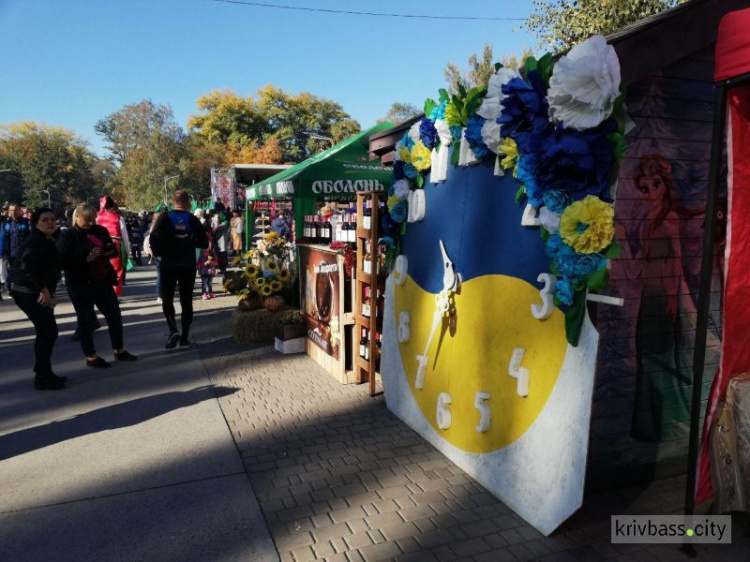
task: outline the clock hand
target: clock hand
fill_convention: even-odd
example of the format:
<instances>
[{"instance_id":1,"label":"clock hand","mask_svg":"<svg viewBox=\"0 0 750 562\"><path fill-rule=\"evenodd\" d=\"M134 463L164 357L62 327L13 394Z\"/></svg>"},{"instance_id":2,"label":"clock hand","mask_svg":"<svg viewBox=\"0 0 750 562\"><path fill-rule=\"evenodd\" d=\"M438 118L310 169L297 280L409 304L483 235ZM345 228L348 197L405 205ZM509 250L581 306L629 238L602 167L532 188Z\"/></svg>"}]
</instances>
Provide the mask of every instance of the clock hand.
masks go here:
<instances>
[{"instance_id":1,"label":"clock hand","mask_svg":"<svg viewBox=\"0 0 750 562\"><path fill-rule=\"evenodd\" d=\"M415 388L422 389L424 386L424 378L428 361L428 352L438 328L442 322L443 315L449 310L449 296L444 290L436 296L436 310L433 317L433 323L423 354L416 356L418 365L415 383Z\"/></svg>"}]
</instances>

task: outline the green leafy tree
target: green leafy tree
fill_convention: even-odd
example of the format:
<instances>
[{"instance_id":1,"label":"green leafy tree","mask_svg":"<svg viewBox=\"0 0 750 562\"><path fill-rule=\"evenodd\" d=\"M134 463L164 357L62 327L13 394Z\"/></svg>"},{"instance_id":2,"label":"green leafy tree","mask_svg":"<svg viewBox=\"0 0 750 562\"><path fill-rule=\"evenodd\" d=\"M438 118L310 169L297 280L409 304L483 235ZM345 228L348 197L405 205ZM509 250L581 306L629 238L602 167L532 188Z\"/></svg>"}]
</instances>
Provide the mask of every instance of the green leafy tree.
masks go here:
<instances>
[{"instance_id":1,"label":"green leafy tree","mask_svg":"<svg viewBox=\"0 0 750 562\"><path fill-rule=\"evenodd\" d=\"M0 197L4 200L23 202L31 206L46 204L49 199L54 210L59 213L77 202L88 200L95 196L96 181L92 169L98 158L90 151L85 141L78 137L70 130L27 121L0 125L0 169L11 170L0 175Z\"/></svg>"},{"instance_id":2,"label":"green leafy tree","mask_svg":"<svg viewBox=\"0 0 750 562\"><path fill-rule=\"evenodd\" d=\"M179 174L179 164L184 155L183 145L185 133L175 120L170 106L157 104L148 99L135 104L128 105L97 122L95 126L95 131L103 136L114 159L118 166L117 178L113 185L113 194L119 204L135 210L151 208L164 199L164 177ZM171 191L185 179L180 177L178 181L170 184Z\"/></svg>"},{"instance_id":3,"label":"green leafy tree","mask_svg":"<svg viewBox=\"0 0 750 562\"><path fill-rule=\"evenodd\" d=\"M411 104L407 103L394 102L389 109L385 116L378 120L379 124L381 122L388 121L396 125L409 120L422 114L422 110Z\"/></svg>"},{"instance_id":4,"label":"green leafy tree","mask_svg":"<svg viewBox=\"0 0 750 562\"><path fill-rule=\"evenodd\" d=\"M606 34L626 25L675 6L685 0L558 0L546 1L534 0L534 11L526 21L524 27L539 39L539 47L546 50L565 51L594 34Z\"/></svg>"},{"instance_id":5,"label":"green leafy tree","mask_svg":"<svg viewBox=\"0 0 750 562\"><path fill-rule=\"evenodd\" d=\"M360 125L351 118L338 103L304 92L295 95L280 88L269 85L257 91L255 96L242 97L231 91L215 91L200 97L197 102L198 109L203 112L190 117L188 127L191 133L208 143L225 146L226 159L241 156L244 162L287 163L299 162L330 146L330 141L312 138L310 134L332 138L336 143L360 131Z\"/></svg>"},{"instance_id":6,"label":"green leafy tree","mask_svg":"<svg viewBox=\"0 0 750 562\"><path fill-rule=\"evenodd\" d=\"M468 91L475 87L482 87L486 85L495 70L493 50L489 44L485 44L481 54L472 54L468 60L468 70L464 75L459 66L453 62L449 62L444 69L444 75L447 85L447 90L451 95L458 94L461 86Z\"/></svg>"}]
</instances>

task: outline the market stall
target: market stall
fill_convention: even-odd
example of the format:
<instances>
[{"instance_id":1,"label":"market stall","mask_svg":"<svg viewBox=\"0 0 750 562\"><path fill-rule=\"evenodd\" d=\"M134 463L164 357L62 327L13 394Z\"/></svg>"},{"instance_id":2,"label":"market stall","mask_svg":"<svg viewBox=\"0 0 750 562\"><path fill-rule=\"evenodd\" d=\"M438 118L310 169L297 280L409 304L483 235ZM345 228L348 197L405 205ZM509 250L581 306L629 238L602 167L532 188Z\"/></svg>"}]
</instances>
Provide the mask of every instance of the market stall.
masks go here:
<instances>
[{"instance_id":1,"label":"market stall","mask_svg":"<svg viewBox=\"0 0 750 562\"><path fill-rule=\"evenodd\" d=\"M354 286L352 269L357 239L357 219L355 201L358 192L386 193L392 182L391 171L379 163L370 161L369 136L392 127L391 123L385 122L356 135L305 161L247 188L245 193L248 204L246 231L261 240L269 233L275 232L295 243L301 306L307 326L306 352L342 383L361 382L354 367L355 358L353 347L356 336L353 332L354 320L353 312ZM253 212L262 207L263 215Z\"/></svg>"}]
</instances>

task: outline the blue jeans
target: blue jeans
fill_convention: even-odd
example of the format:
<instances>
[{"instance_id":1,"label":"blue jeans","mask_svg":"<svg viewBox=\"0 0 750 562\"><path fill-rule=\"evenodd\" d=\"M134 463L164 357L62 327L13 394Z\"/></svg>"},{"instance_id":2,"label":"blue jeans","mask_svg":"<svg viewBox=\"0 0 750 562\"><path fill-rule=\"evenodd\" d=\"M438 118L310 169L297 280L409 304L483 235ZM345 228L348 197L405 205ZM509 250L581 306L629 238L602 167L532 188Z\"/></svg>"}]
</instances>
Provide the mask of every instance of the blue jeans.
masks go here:
<instances>
[{"instance_id":1,"label":"blue jeans","mask_svg":"<svg viewBox=\"0 0 750 562\"><path fill-rule=\"evenodd\" d=\"M201 275L202 289L202 293L207 294L212 292L212 288L213 276L207 275Z\"/></svg>"}]
</instances>

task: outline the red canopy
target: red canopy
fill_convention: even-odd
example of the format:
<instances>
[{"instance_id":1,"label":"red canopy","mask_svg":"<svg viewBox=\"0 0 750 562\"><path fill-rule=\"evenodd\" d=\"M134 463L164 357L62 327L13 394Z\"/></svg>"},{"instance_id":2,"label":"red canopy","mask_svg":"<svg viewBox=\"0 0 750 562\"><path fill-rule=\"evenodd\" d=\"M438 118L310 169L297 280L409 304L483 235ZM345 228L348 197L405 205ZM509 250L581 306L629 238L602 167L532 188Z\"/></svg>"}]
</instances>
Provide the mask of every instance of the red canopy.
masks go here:
<instances>
[{"instance_id":1,"label":"red canopy","mask_svg":"<svg viewBox=\"0 0 750 562\"><path fill-rule=\"evenodd\" d=\"M714 79L720 81L750 72L750 8L742 10L731 12L724 16L720 22L716 50L716 57Z\"/></svg>"}]
</instances>

